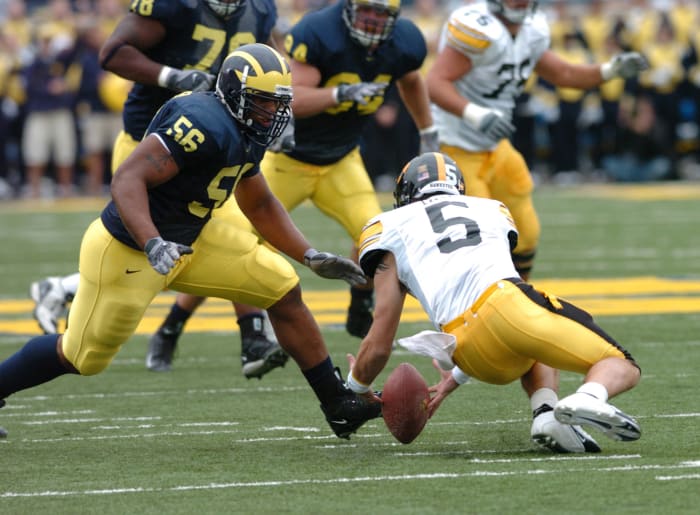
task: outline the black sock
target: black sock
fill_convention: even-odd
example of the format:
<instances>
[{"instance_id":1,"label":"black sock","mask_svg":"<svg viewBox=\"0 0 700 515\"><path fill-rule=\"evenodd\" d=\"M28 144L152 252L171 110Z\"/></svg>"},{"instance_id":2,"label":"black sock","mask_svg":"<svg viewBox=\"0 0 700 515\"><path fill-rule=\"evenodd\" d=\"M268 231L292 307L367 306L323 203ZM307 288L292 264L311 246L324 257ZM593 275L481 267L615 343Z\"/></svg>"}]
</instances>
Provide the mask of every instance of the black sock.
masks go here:
<instances>
[{"instance_id":1,"label":"black sock","mask_svg":"<svg viewBox=\"0 0 700 515\"><path fill-rule=\"evenodd\" d=\"M264 334L264 315L257 313L252 313L237 319L237 322L240 328L241 338L249 338Z\"/></svg>"},{"instance_id":2,"label":"black sock","mask_svg":"<svg viewBox=\"0 0 700 515\"><path fill-rule=\"evenodd\" d=\"M60 362L56 347L58 335L52 334L32 338L18 351L0 364L0 400L18 391L42 384L64 374L72 373Z\"/></svg>"},{"instance_id":3,"label":"black sock","mask_svg":"<svg viewBox=\"0 0 700 515\"><path fill-rule=\"evenodd\" d=\"M351 297L350 309L361 311L371 311L374 305L373 298L373 290L361 289L351 287L350 291Z\"/></svg>"},{"instance_id":4,"label":"black sock","mask_svg":"<svg viewBox=\"0 0 700 515\"><path fill-rule=\"evenodd\" d=\"M336 373L329 356L323 362L303 372L304 375L322 405L328 405L331 401L339 396L346 395L348 391L341 379Z\"/></svg>"},{"instance_id":5,"label":"black sock","mask_svg":"<svg viewBox=\"0 0 700 515\"><path fill-rule=\"evenodd\" d=\"M169 313L159 329L159 331L169 335L177 334L179 335L182 331L184 325L191 315L193 313L182 308L176 303L174 303Z\"/></svg>"}]
</instances>

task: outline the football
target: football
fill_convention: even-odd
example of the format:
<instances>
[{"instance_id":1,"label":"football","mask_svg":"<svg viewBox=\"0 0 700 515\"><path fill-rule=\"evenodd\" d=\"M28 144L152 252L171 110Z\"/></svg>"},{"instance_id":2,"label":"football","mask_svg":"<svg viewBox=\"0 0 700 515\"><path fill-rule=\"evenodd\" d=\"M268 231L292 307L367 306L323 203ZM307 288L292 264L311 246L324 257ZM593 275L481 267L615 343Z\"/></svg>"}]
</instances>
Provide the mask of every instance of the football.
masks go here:
<instances>
[{"instance_id":1,"label":"football","mask_svg":"<svg viewBox=\"0 0 700 515\"><path fill-rule=\"evenodd\" d=\"M420 434L428 420L427 404L430 398L426 381L414 366L408 363L401 363L388 376L382 391L382 414L384 422L391 433L398 441L404 444L410 443Z\"/></svg>"}]
</instances>

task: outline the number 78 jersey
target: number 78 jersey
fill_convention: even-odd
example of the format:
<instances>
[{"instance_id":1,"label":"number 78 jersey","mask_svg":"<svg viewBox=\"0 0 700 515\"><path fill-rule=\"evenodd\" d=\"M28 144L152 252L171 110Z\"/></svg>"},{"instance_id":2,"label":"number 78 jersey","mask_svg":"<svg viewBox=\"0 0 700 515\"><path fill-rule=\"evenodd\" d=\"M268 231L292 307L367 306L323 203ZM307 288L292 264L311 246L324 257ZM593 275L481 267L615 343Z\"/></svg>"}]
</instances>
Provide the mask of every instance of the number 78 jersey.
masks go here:
<instances>
[{"instance_id":1,"label":"number 78 jersey","mask_svg":"<svg viewBox=\"0 0 700 515\"><path fill-rule=\"evenodd\" d=\"M420 303L437 329L467 310L489 286L501 279L518 277L510 256L510 242L518 236L508 209L496 200L454 195L438 195L376 216L366 224L360 240L360 264L367 275L372 277L385 252L391 252L395 258L399 280Z\"/></svg>"},{"instance_id":2,"label":"number 78 jersey","mask_svg":"<svg viewBox=\"0 0 700 515\"><path fill-rule=\"evenodd\" d=\"M501 21L491 14L485 2L479 2L460 7L452 12L443 30L439 46L440 50L447 45L469 58L472 63L472 69L454 82L459 93L470 101L482 106L497 109L511 120L516 99L521 94L525 84L532 73L538 61L550 45L550 31L544 15L538 12L526 18L515 38L511 35ZM498 141L487 137L458 117L434 105L434 115L443 143L470 151L484 151L493 149Z\"/></svg>"}]
</instances>

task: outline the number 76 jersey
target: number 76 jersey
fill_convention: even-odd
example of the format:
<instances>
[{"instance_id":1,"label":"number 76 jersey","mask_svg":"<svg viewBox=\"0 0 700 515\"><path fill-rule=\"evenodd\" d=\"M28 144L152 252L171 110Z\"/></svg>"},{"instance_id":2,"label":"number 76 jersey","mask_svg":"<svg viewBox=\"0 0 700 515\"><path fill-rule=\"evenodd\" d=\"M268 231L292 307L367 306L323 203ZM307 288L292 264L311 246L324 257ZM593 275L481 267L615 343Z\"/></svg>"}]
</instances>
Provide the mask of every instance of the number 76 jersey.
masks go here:
<instances>
[{"instance_id":1,"label":"number 76 jersey","mask_svg":"<svg viewBox=\"0 0 700 515\"><path fill-rule=\"evenodd\" d=\"M365 225L360 241L360 265L367 276L373 276L384 255L389 251L395 258L399 280L420 303L437 329L467 310L489 286L501 279L519 277L511 260L510 247L517 239L517 233L508 209L496 200L454 195L438 195L376 216Z\"/></svg>"},{"instance_id":2,"label":"number 76 jersey","mask_svg":"<svg viewBox=\"0 0 700 515\"><path fill-rule=\"evenodd\" d=\"M525 19L516 36L512 36L500 20L491 14L485 2L478 2L463 6L453 11L443 29L439 49L449 46L471 60L472 69L455 81L455 87L462 96L478 105L499 110L511 121L516 98L522 93L524 86L542 55L550 45L550 31L544 14L536 12ZM443 143L473 152L491 150L499 142L486 136L465 122L460 118L434 105L434 115Z\"/></svg>"}]
</instances>

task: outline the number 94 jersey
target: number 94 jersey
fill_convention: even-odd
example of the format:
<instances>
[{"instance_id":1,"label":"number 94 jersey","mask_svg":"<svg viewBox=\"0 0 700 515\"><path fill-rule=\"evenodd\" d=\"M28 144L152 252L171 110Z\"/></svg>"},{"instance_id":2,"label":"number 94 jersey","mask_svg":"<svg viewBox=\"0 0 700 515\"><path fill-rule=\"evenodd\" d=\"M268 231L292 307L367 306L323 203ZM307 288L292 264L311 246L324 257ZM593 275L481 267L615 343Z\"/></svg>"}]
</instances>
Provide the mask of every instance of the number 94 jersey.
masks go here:
<instances>
[{"instance_id":1,"label":"number 94 jersey","mask_svg":"<svg viewBox=\"0 0 700 515\"><path fill-rule=\"evenodd\" d=\"M491 14L485 2L480 2L459 7L450 16L443 30L439 46L441 50L446 44L469 58L472 63L472 69L454 83L461 96L478 105L498 109L510 120L515 104L515 99L521 94L525 84L541 56L549 48L550 32L544 14L538 12L526 18L516 36L512 37L501 21ZM487 137L458 117L435 106L435 117L443 143L473 151L491 150L498 142Z\"/></svg>"},{"instance_id":2,"label":"number 94 jersey","mask_svg":"<svg viewBox=\"0 0 700 515\"><path fill-rule=\"evenodd\" d=\"M518 276L510 256L510 240L517 238L517 233L508 209L498 201L467 196L437 195L376 216L365 225L360 241L360 264L367 275L372 277L385 252L391 252L395 258L399 280L420 303L437 329L467 310L489 286L499 280Z\"/></svg>"}]
</instances>

